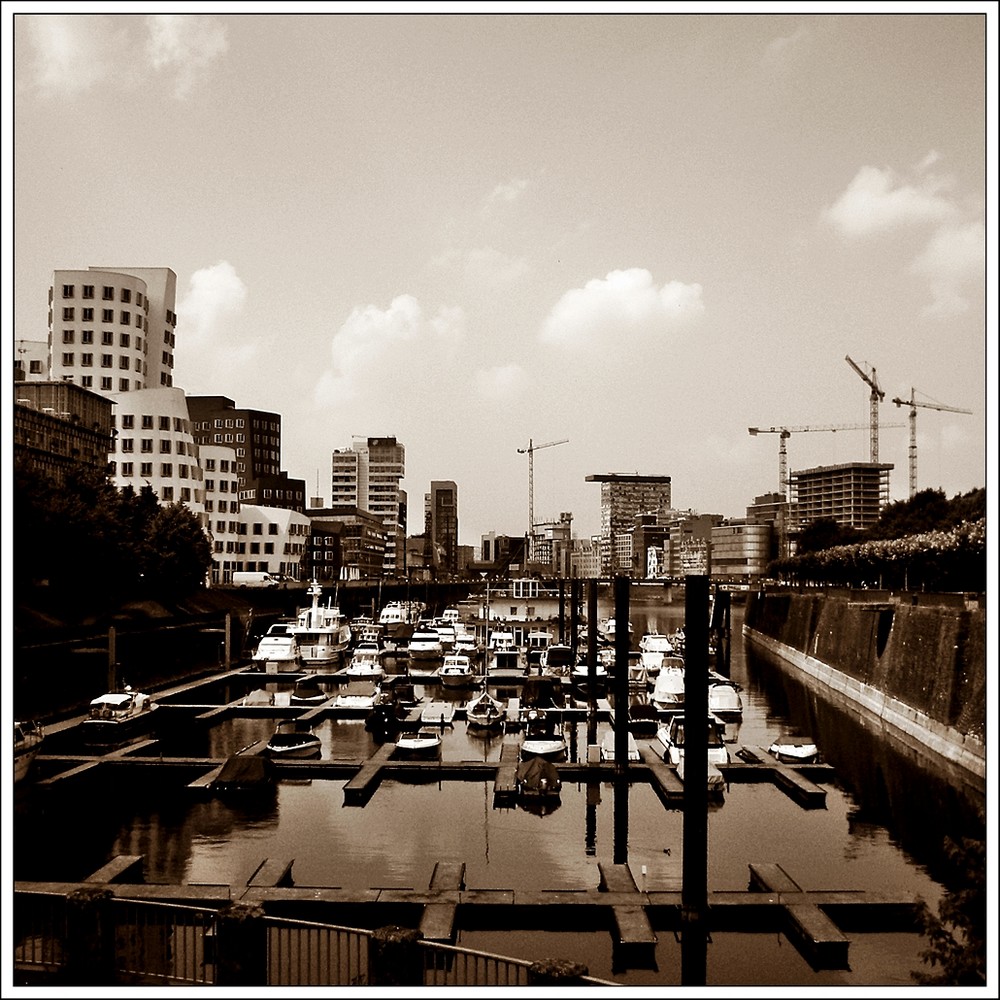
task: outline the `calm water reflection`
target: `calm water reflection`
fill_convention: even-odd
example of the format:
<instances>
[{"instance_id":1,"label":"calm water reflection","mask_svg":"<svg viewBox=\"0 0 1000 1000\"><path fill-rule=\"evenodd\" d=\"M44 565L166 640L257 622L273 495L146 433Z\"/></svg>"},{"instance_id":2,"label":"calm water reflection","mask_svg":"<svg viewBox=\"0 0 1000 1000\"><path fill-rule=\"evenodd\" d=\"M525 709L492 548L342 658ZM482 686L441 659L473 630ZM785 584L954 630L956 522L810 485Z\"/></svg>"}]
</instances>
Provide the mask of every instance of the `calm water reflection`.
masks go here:
<instances>
[{"instance_id":1,"label":"calm water reflection","mask_svg":"<svg viewBox=\"0 0 1000 1000\"><path fill-rule=\"evenodd\" d=\"M295 884L364 890L375 887L426 889L437 861L464 862L468 889L595 889L599 883L598 863L626 859L649 890L677 884L683 859L682 813L664 807L650 786L637 781L627 791L611 782L564 782L560 806L543 816L518 807L494 808L492 780L439 781L432 776L408 782L386 777L364 807L344 805L344 779L279 782L272 797L247 806L176 787L103 785L78 796L42 799L30 786L18 794L14 854L16 879L81 879L116 854L144 854L147 881L220 883L243 886L264 858L292 859ZM804 810L770 784L734 784L709 814L708 886L712 890L746 890L750 862L778 862L806 890L851 889L923 897L935 906L943 888L885 824L868 821L851 788L839 780L828 786L826 809ZM742 985L908 985L925 942L914 934L852 934L850 970L815 973L782 934L713 934L708 957L710 983ZM584 962L593 974L636 986L679 984L680 948L671 931L660 932L654 969L618 969L607 929L560 931L549 926L515 931L463 930L460 944L527 958L558 956ZM760 674L749 675L740 640L733 644L732 676L744 685L745 719L731 737L741 745L766 746L779 733L800 727L804 719L766 687ZM203 732L193 727L164 735L164 756L224 756L269 737L275 720L263 717L230 718ZM360 719L319 723L323 758L349 761L367 758L379 745ZM498 760L502 738L474 735L459 721L447 729L441 755L447 760ZM683 623L683 609L657 609L655 626L665 632ZM616 843L616 806L627 795L627 843ZM584 753L586 723L569 725L570 741ZM648 616L636 608L631 615L637 639L647 627ZM471 693L434 691L433 696L467 700Z\"/></svg>"}]
</instances>

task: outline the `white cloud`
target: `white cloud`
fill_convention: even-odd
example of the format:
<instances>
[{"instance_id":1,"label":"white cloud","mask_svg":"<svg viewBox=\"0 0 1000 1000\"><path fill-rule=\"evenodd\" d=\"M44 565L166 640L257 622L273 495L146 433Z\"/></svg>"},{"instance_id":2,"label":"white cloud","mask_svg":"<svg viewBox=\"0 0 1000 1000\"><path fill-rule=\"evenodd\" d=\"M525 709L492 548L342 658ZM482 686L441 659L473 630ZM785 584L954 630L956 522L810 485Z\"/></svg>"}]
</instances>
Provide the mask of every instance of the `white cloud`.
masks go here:
<instances>
[{"instance_id":1,"label":"white cloud","mask_svg":"<svg viewBox=\"0 0 1000 1000\"><path fill-rule=\"evenodd\" d=\"M186 97L202 71L229 48L225 27L215 17L203 15L167 15L151 15L146 19L148 34L146 49L153 70L170 70L175 73L174 94L179 98Z\"/></svg>"},{"instance_id":2,"label":"white cloud","mask_svg":"<svg viewBox=\"0 0 1000 1000\"><path fill-rule=\"evenodd\" d=\"M623 337L660 336L701 316L704 311L701 285L671 281L657 289L648 270L634 268L610 272L604 279L592 279L583 287L567 291L555 305L542 325L539 339L544 343L577 347L598 346L606 342L619 341Z\"/></svg>"},{"instance_id":3,"label":"white cloud","mask_svg":"<svg viewBox=\"0 0 1000 1000\"><path fill-rule=\"evenodd\" d=\"M786 68L790 60L800 57L803 53L808 52L811 47L814 33L808 26L802 25L789 35L780 36L774 39L766 46L762 60L763 65L772 69L781 69Z\"/></svg>"},{"instance_id":4,"label":"white cloud","mask_svg":"<svg viewBox=\"0 0 1000 1000\"><path fill-rule=\"evenodd\" d=\"M923 251L911 264L911 271L927 279L932 293L932 302L925 310L925 314L940 317L951 316L968 311L967 287L970 283L984 276L985 270L985 228L980 220L966 224L941 227L933 236Z\"/></svg>"},{"instance_id":5,"label":"white cloud","mask_svg":"<svg viewBox=\"0 0 1000 1000\"><path fill-rule=\"evenodd\" d=\"M187 292L178 305L178 322L183 331L184 346L207 346L217 340L228 319L241 311L247 295L246 287L229 262L221 261L211 267L203 268L192 274Z\"/></svg>"},{"instance_id":6,"label":"white cloud","mask_svg":"<svg viewBox=\"0 0 1000 1000\"><path fill-rule=\"evenodd\" d=\"M483 399L493 401L504 401L509 400L522 394L527 386L527 374L519 365L510 364L503 366L499 366L486 370L481 370L476 373L475 384L477 395Z\"/></svg>"},{"instance_id":7,"label":"white cloud","mask_svg":"<svg viewBox=\"0 0 1000 1000\"><path fill-rule=\"evenodd\" d=\"M497 185L487 197L482 209L482 214L490 214L496 207L512 203L520 198L528 186L528 181L520 178L515 178Z\"/></svg>"},{"instance_id":8,"label":"white cloud","mask_svg":"<svg viewBox=\"0 0 1000 1000\"><path fill-rule=\"evenodd\" d=\"M948 182L930 175L923 176L917 183L906 183L897 178L892 170L864 166L833 205L824 209L821 217L844 235L851 238L864 237L903 226L916 224L939 223L953 216L955 212L953 204L939 192ZM926 157L921 168L930 164Z\"/></svg>"},{"instance_id":9,"label":"white cloud","mask_svg":"<svg viewBox=\"0 0 1000 1000\"><path fill-rule=\"evenodd\" d=\"M315 393L317 401L323 403L342 402L357 398L370 380L391 373L419 370L418 361L449 354L464 337L465 315L459 307L442 307L433 317L426 317L418 300L410 295L399 295L386 310L370 305L355 309L334 336L330 346L332 367L321 375Z\"/></svg>"},{"instance_id":10,"label":"white cloud","mask_svg":"<svg viewBox=\"0 0 1000 1000\"><path fill-rule=\"evenodd\" d=\"M71 94L84 92L117 72L117 68L127 63L129 47L124 32L113 27L111 19L98 15L45 15L26 18L27 39L32 51L29 67L32 83L45 94Z\"/></svg>"}]
</instances>

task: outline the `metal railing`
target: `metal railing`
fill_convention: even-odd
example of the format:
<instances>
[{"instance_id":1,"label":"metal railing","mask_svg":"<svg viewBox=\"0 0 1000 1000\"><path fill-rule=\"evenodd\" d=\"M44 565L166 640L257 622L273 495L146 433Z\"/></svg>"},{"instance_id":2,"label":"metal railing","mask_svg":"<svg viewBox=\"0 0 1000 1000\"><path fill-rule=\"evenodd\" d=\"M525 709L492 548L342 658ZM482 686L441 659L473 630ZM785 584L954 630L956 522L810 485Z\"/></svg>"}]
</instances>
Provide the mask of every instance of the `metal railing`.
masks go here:
<instances>
[{"instance_id":1,"label":"metal railing","mask_svg":"<svg viewBox=\"0 0 1000 1000\"><path fill-rule=\"evenodd\" d=\"M116 983L179 986L216 985L220 963L219 910L164 902L110 898L107 910L109 921L104 930L114 943L110 974ZM264 916L267 986L358 986L371 984L371 931L293 919ZM70 959L67 950L69 907L66 893L18 889L15 893L14 918L14 966L21 973L55 977L68 970ZM419 939L424 986L530 986L531 962ZM586 976L580 982L585 985L616 985Z\"/></svg>"}]
</instances>

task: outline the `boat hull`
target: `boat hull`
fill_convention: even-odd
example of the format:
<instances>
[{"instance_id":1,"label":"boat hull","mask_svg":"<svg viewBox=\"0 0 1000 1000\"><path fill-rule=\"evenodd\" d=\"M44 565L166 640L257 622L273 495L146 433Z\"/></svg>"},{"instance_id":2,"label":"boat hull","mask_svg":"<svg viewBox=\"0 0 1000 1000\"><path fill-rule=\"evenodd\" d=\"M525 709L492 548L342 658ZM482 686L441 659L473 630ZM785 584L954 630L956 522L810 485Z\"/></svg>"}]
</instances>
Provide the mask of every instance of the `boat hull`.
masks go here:
<instances>
[{"instance_id":1,"label":"boat hull","mask_svg":"<svg viewBox=\"0 0 1000 1000\"><path fill-rule=\"evenodd\" d=\"M81 725L84 745L112 745L124 742L147 731L151 726L156 710L155 706L137 715L125 720L104 720L86 719Z\"/></svg>"}]
</instances>

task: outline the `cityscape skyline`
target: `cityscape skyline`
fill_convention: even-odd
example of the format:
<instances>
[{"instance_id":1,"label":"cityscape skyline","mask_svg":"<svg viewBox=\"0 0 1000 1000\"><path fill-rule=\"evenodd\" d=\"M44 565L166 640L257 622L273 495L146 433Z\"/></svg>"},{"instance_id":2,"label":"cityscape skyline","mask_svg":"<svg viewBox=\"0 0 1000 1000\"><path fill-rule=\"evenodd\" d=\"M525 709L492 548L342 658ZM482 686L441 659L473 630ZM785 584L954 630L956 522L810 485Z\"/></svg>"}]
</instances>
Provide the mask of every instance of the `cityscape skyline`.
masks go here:
<instances>
[{"instance_id":1,"label":"cityscape skyline","mask_svg":"<svg viewBox=\"0 0 1000 1000\"><path fill-rule=\"evenodd\" d=\"M459 544L474 545L489 531L520 536L528 529L528 444L567 441L534 457L535 521L571 512L578 537L599 534L600 496L586 478L603 473L670 476L675 507L740 518L754 497L778 490L778 434L749 435L749 427L858 425L845 433L790 435L789 470L868 460L869 389L845 359L876 369L882 389L880 461L893 464L890 499L908 496L907 411L894 397L973 410L971 415L922 408L917 415L918 485L956 495L987 483L988 383L986 252L986 15L963 14L907 17L790 15L242 16L16 16L3 25L18 60L13 75L13 307L14 339L44 340L44 297L55 270L109 261L170 268L178 275L174 384L189 395L221 395L282 416L282 468L329 500L333 454L357 437L395 437L407 448L404 480L412 514L436 480L458 484ZM72 171L52 150L72 151Z\"/></svg>"}]
</instances>

